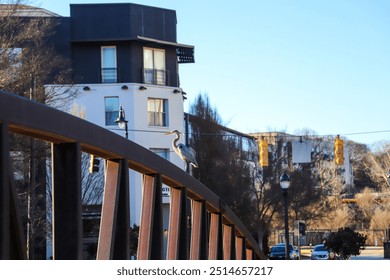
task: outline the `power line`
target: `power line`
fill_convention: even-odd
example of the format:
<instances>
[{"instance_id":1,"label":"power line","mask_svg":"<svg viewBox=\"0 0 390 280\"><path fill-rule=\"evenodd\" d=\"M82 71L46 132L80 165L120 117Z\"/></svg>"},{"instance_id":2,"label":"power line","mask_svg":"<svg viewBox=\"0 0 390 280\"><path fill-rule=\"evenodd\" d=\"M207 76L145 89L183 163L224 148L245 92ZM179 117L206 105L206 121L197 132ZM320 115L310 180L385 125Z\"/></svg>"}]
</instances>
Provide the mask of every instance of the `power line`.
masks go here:
<instances>
[{"instance_id":1,"label":"power line","mask_svg":"<svg viewBox=\"0 0 390 280\"><path fill-rule=\"evenodd\" d=\"M292 135L287 133L281 132L266 132L252 133L247 135L250 137L254 137L250 135L260 134L264 134L258 136L262 137L266 137L287 138L314 138L327 137L331 138L336 136L337 135L345 136L360 135L375 134L386 133L390 133L390 130L380 130L378 131L370 131L358 132L344 133L334 134L312 135ZM243 137L245 136L239 135L235 135L231 132L217 133L197 133L191 132L193 133L189 133L189 135L195 135L212 136L235 137ZM167 131L144 130L140 129L128 129L128 131L136 132L153 133L166 133ZM265 135L269 133L269 134L274 133L283 133L287 135L280 135L276 136L270 135ZM121 131L124 129L108 129L111 130L117 130Z\"/></svg>"},{"instance_id":2,"label":"power line","mask_svg":"<svg viewBox=\"0 0 390 280\"><path fill-rule=\"evenodd\" d=\"M383 130L381 131L375 131L361 132L357 132L353 133L341 134L344 135L356 135L369 134L384 133L389 133L390 131L390 130Z\"/></svg>"}]
</instances>

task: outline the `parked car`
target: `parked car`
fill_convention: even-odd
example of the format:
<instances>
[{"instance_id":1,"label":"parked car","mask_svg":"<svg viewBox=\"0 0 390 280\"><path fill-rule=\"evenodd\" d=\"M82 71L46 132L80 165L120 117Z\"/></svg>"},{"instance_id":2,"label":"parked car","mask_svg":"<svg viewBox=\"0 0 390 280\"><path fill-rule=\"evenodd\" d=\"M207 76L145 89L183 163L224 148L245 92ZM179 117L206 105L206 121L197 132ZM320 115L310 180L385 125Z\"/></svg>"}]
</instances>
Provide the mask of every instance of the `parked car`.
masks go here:
<instances>
[{"instance_id":1,"label":"parked car","mask_svg":"<svg viewBox=\"0 0 390 280\"><path fill-rule=\"evenodd\" d=\"M294 253L293 257L295 257L292 259L296 259L299 260L300 259L300 255L299 250L297 246L294 246L293 249L293 255Z\"/></svg>"},{"instance_id":2,"label":"parked car","mask_svg":"<svg viewBox=\"0 0 390 280\"><path fill-rule=\"evenodd\" d=\"M329 251L327 247L323 244L317 244L319 245L315 245L312 251L311 258L311 260L328 260L329 258Z\"/></svg>"},{"instance_id":3,"label":"parked car","mask_svg":"<svg viewBox=\"0 0 390 280\"><path fill-rule=\"evenodd\" d=\"M269 259L272 260L284 260L285 258L285 245L284 243L280 243L275 245L271 248L269 255ZM296 260L299 258L299 254L297 250L295 250L293 246L290 244L289 243L289 248L290 248L289 252L289 256L291 260Z\"/></svg>"}]
</instances>

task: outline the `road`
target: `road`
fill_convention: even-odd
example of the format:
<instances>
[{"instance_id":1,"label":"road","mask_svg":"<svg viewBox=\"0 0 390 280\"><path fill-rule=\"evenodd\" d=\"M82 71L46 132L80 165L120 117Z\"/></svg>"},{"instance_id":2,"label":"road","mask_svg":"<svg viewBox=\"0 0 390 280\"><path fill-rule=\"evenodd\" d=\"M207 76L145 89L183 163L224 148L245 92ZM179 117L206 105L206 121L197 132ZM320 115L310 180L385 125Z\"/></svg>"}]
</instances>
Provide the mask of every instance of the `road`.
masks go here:
<instances>
[{"instance_id":1,"label":"road","mask_svg":"<svg viewBox=\"0 0 390 280\"><path fill-rule=\"evenodd\" d=\"M384 257L383 247L377 246L379 247L372 246L370 246L365 248L365 250L362 250L360 255L351 257L350 260L385 260ZM311 251L309 247L306 247L301 249L302 259L305 260L310 260L310 257Z\"/></svg>"},{"instance_id":2,"label":"road","mask_svg":"<svg viewBox=\"0 0 390 280\"><path fill-rule=\"evenodd\" d=\"M365 250L362 250L360 255L351 257L351 260L384 260L384 254L383 247L377 247L373 246L371 247L366 247Z\"/></svg>"}]
</instances>

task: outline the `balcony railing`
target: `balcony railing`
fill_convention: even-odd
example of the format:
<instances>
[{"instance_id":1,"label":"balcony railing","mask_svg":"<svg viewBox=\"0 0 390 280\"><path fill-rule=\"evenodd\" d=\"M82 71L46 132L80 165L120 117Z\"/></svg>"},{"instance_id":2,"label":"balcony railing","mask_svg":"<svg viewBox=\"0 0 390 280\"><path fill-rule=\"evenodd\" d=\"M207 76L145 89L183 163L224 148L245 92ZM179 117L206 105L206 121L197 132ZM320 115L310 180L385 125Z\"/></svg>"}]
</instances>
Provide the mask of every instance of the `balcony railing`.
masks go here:
<instances>
[{"instance_id":1,"label":"balcony railing","mask_svg":"<svg viewBox=\"0 0 390 280\"><path fill-rule=\"evenodd\" d=\"M143 77L143 83L148 84L165 85L169 85L169 70L157 69L144 68L142 69Z\"/></svg>"},{"instance_id":2,"label":"balcony railing","mask_svg":"<svg viewBox=\"0 0 390 280\"><path fill-rule=\"evenodd\" d=\"M101 68L101 82L104 83L116 83L117 81L118 75L117 71L118 72L117 68Z\"/></svg>"}]
</instances>

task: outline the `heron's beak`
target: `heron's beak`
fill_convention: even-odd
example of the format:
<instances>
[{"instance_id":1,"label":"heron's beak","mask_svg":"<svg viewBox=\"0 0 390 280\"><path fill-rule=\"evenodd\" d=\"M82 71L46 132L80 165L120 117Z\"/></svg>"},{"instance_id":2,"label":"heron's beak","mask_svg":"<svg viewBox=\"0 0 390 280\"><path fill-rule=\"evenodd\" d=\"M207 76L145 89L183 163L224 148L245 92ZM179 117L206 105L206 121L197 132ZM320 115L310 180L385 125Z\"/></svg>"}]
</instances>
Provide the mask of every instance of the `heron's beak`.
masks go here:
<instances>
[{"instance_id":1,"label":"heron's beak","mask_svg":"<svg viewBox=\"0 0 390 280\"><path fill-rule=\"evenodd\" d=\"M173 133L171 132L168 132L164 133L164 135L169 135Z\"/></svg>"}]
</instances>

